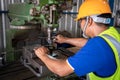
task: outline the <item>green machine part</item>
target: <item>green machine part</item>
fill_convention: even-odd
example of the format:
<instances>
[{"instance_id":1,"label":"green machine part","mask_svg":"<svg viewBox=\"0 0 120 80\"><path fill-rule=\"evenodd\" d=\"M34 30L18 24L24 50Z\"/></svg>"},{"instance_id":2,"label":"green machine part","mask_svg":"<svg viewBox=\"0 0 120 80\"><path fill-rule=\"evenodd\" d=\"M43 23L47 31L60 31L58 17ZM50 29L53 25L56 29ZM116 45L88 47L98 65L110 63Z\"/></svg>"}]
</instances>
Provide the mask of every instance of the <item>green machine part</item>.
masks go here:
<instances>
[{"instance_id":1,"label":"green machine part","mask_svg":"<svg viewBox=\"0 0 120 80\"><path fill-rule=\"evenodd\" d=\"M25 23L25 21L29 21L33 19L32 15L31 17L29 13L30 9L34 6L33 4L21 3L19 4L10 4L8 8L9 8L9 13L8 14L11 21L11 25L20 26L20 25L24 25Z\"/></svg>"},{"instance_id":2,"label":"green machine part","mask_svg":"<svg viewBox=\"0 0 120 80\"><path fill-rule=\"evenodd\" d=\"M8 62L12 62L21 58L18 57L20 57L19 54L19 50L14 49L12 45L12 40L16 34L20 33L24 34L23 33L27 31L25 30L21 30L15 29L17 30L11 29L10 30L6 30L6 34L7 32L6 37L7 41L6 42L7 46L6 47L6 54L7 52L6 57L6 61ZM16 44L15 43L15 45L16 45Z\"/></svg>"},{"instance_id":3,"label":"green machine part","mask_svg":"<svg viewBox=\"0 0 120 80\"><path fill-rule=\"evenodd\" d=\"M58 5L60 1L58 0L59 1L55 0L38 0L40 2L37 2L37 0L27 0L25 3L22 3L10 4L8 8L9 12L8 14L10 19L11 25L18 26L25 25L27 23L37 24L44 23L44 26L47 26L48 24L48 20L46 20L46 16L48 17L50 13L48 12L50 11L46 11L46 13L44 13L45 11L44 12L42 8L46 6L46 5L48 6L53 4ZM58 17L57 16L59 15L59 11L58 13L56 9L55 14L54 16ZM34 2L36 1L36 3Z\"/></svg>"}]
</instances>

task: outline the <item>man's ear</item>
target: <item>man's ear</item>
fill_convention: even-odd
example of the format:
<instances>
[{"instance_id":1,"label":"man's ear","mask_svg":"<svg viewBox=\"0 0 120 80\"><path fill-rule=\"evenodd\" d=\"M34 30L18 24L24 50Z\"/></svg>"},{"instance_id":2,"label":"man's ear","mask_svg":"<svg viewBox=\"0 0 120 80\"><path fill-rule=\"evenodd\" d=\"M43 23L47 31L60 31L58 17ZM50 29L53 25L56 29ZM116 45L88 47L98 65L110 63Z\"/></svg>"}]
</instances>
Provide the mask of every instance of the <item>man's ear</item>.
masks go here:
<instances>
[{"instance_id":1,"label":"man's ear","mask_svg":"<svg viewBox=\"0 0 120 80\"><path fill-rule=\"evenodd\" d=\"M89 16L88 27L90 27L93 23L93 19L90 17Z\"/></svg>"}]
</instances>

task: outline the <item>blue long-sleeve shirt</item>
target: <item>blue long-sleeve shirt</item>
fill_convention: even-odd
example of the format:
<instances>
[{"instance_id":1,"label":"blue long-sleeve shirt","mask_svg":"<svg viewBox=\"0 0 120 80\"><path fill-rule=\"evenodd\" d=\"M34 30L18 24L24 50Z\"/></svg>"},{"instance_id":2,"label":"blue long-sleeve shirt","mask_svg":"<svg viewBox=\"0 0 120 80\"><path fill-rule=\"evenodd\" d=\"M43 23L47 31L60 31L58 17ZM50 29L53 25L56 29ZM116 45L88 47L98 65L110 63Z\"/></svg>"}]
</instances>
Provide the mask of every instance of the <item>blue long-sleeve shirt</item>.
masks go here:
<instances>
[{"instance_id":1,"label":"blue long-sleeve shirt","mask_svg":"<svg viewBox=\"0 0 120 80\"><path fill-rule=\"evenodd\" d=\"M109 45L103 38L99 37L96 37L89 39L85 46L78 51L75 55L68 58L68 62L72 68L73 68L75 73L79 76L81 76L91 72L95 72L98 75L103 77L107 77L111 75L115 72L116 68L116 63L114 54L110 46Z\"/></svg>"}]
</instances>

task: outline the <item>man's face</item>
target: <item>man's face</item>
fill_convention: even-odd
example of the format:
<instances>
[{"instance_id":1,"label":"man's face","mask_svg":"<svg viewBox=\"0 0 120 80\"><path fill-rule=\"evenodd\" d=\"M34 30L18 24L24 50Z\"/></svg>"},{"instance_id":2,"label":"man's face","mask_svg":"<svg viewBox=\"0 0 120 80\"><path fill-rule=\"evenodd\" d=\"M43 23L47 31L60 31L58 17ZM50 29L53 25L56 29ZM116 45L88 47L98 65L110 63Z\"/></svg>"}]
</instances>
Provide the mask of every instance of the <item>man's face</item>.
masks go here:
<instances>
[{"instance_id":1,"label":"man's face","mask_svg":"<svg viewBox=\"0 0 120 80\"><path fill-rule=\"evenodd\" d=\"M82 30L82 32L85 24L85 19L80 19L79 22L80 26Z\"/></svg>"},{"instance_id":2,"label":"man's face","mask_svg":"<svg viewBox=\"0 0 120 80\"><path fill-rule=\"evenodd\" d=\"M84 37L89 37L90 35L90 31L91 33L90 28L90 23L89 22L90 18L85 19L87 18L83 18L79 20L79 23L81 28L83 32Z\"/></svg>"},{"instance_id":3,"label":"man's face","mask_svg":"<svg viewBox=\"0 0 120 80\"><path fill-rule=\"evenodd\" d=\"M81 28L85 36L90 37L91 37L95 36L96 28L97 25L96 24L93 20L92 18L87 19L89 20L85 19L80 19L79 22Z\"/></svg>"},{"instance_id":4,"label":"man's face","mask_svg":"<svg viewBox=\"0 0 120 80\"><path fill-rule=\"evenodd\" d=\"M82 19L80 19L79 22L81 28L85 35L87 35L87 26L85 30L86 19L84 18Z\"/></svg>"}]
</instances>

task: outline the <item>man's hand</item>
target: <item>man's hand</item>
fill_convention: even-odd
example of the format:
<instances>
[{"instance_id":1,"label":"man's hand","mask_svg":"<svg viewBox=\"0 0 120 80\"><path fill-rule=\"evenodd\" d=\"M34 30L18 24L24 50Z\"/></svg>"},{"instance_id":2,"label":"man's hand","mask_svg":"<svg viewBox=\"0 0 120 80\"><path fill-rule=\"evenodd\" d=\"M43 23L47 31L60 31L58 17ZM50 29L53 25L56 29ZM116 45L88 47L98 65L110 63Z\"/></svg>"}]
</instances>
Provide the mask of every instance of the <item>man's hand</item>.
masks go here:
<instances>
[{"instance_id":1,"label":"man's hand","mask_svg":"<svg viewBox=\"0 0 120 80\"><path fill-rule=\"evenodd\" d=\"M39 47L39 48L34 49L35 53L38 57L39 58L43 61L43 63L47 66L49 70L58 75L62 77L65 76L69 75L69 74L73 73L74 70L70 67L66 60L67 59L53 59L47 56L47 54L49 50L47 48L43 47Z\"/></svg>"},{"instance_id":2,"label":"man's hand","mask_svg":"<svg viewBox=\"0 0 120 80\"><path fill-rule=\"evenodd\" d=\"M43 46L40 46L42 47L36 48L34 49L35 53L39 58L43 56L46 56L48 53L49 52L48 48L47 48Z\"/></svg>"},{"instance_id":3,"label":"man's hand","mask_svg":"<svg viewBox=\"0 0 120 80\"><path fill-rule=\"evenodd\" d=\"M64 43L65 43L65 42L67 39L68 38L61 35L57 35L54 40L54 42L61 43L59 44Z\"/></svg>"}]
</instances>

